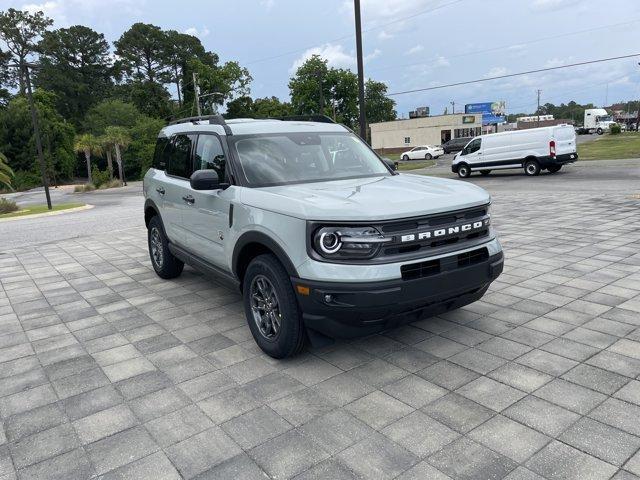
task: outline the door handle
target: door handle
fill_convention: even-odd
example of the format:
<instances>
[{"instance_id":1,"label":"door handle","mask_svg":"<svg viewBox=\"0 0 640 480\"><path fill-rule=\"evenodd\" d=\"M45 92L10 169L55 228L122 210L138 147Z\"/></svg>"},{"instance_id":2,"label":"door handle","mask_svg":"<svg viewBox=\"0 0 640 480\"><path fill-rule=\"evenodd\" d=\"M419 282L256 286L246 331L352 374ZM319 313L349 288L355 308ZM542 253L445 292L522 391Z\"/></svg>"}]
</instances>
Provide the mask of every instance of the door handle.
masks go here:
<instances>
[{"instance_id":1,"label":"door handle","mask_svg":"<svg viewBox=\"0 0 640 480\"><path fill-rule=\"evenodd\" d=\"M188 196L183 196L182 198L185 202L189 204L194 204L195 202L195 198L190 195L186 195Z\"/></svg>"},{"instance_id":2,"label":"door handle","mask_svg":"<svg viewBox=\"0 0 640 480\"><path fill-rule=\"evenodd\" d=\"M164 195L165 193L165 189L162 187L157 187L156 190L156 192L160 194L160 195Z\"/></svg>"}]
</instances>

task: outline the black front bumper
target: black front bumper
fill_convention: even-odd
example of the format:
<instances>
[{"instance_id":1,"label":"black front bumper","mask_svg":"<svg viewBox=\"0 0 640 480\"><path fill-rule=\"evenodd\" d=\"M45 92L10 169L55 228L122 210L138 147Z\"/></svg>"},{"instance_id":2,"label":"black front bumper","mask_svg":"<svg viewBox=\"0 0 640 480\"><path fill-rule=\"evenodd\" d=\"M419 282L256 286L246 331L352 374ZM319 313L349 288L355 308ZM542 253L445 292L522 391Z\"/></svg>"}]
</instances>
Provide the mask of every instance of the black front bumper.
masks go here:
<instances>
[{"instance_id":1,"label":"black front bumper","mask_svg":"<svg viewBox=\"0 0 640 480\"><path fill-rule=\"evenodd\" d=\"M293 278L293 283L302 312L306 327L333 338L347 338L371 334L406 323L415 321L466 305L480 299L484 294L492 281L499 276L503 268L503 253L498 253L479 263L460 267L449 262L440 273L412 280L399 279L390 281L366 283L328 282L319 282ZM301 295L298 286L309 287L309 295Z\"/></svg>"}]
</instances>

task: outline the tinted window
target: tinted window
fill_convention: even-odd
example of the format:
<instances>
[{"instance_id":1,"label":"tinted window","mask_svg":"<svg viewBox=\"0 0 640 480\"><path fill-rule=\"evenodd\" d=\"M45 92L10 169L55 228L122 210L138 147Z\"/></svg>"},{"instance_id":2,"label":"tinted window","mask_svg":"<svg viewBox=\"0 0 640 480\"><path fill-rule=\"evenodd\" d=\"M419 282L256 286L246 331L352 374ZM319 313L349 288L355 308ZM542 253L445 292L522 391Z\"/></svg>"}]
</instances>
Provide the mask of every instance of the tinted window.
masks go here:
<instances>
[{"instance_id":1,"label":"tinted window","mask_svg":"<svg viewBox=\"0 0 640 480\"><path fill-rule=\"evenodd\" d=\"M475 139L466 147L465 148L465 154L468 154L473 153L479 150L481 145L481 139Z\"/></svg>"},{"instance_id":2,"label":"tinted window","mask_svg":"<svg viewBox=\"0 0 640 480\"><path fill-rule=\"evenodd\" d=\"M225 182L225 176L226 158L220 142L219 138L214 135L201 134L198 138L197 144L194 157L194 170L210 169L217 172L220 183Z\"/></svg>"},{"instance_id":3,"label":"tinted window","mask_svg":"<svg viewBox=\"0 0 640 480\"><path fill-rule=\"evenodd\" d=\"M170 149L166 147L170 142L167 137L159 137L157 140L153 160L153 168L160 170L165 170L167 166L167 156Z\"/></svg>"},{"instance_id":4,"label":"tinted window","mask_svg":"<svg viewBox=\"0 0 640 480\"><path fill-rule=\"evenodd\" d=\"M191 135L180 134L175 136L174 135L170 151L169 157L168 174L185 178L189 178L192 172L191 151L192 146L195 136Z\"/></svg>"}]
</instances>

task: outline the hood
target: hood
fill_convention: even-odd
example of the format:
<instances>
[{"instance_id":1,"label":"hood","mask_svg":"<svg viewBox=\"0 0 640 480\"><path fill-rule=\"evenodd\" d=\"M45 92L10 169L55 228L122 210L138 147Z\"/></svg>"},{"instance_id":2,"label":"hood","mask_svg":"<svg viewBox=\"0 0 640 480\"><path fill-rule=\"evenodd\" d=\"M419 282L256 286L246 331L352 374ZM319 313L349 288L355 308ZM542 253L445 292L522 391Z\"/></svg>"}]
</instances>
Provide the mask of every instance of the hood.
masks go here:
<instances>
[{"instance_id":1,"label":"hood","mask_svg":"<svg viewBox=\"0 0 640 480\"><path fill-rule=\"evenodd\" d=\"M331 221L358 221L394 219L446 212L486 204L491 200L489 194L481 188L466 182L409 174L401 174L385 177L335 181L243 189L241 200L246 205L308 220Z\"/></svg>"}]
</instances>

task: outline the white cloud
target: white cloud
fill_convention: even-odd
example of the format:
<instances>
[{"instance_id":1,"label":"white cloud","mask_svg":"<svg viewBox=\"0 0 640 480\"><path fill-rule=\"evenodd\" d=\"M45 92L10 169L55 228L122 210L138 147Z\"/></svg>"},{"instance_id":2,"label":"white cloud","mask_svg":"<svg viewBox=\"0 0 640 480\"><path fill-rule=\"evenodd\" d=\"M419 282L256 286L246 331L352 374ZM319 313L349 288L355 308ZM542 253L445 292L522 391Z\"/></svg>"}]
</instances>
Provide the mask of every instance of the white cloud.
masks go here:
<instances>
[{"instance_id":1,"label":"white cloud","mask_svg":"<svg viewBox=\"0 0 640 480\"><path fill-rule=\"evenodd\" d=\"M206 37L210 34L210 30L205 26L200 30L195 27L192 27L185 29L183 33L197 37L202 39L202 38Z\"/></svg>"},{"instance_id":2,"label":"white cloud","mask_svg":"<svg viewBox=\"0 0 640 480\"><path fill-rule=\"evenodd\" d=\"M60 2L56 1L48 1L38 4L34 3L30 4L26 4L22 6L22 10L25 10L30 13L33 14L39 11L43 12L46 16L54 19L59 22L66 23L66 17L63 6Z\"/></svg>"},{"instance_id":3,"label":"white cloud","mask_svg":"<svg viewBox=\"0 0 640 480\"><path fill-rule=\"evenodd\" d=\"M436 59L435 64L437 66L446 67L450 66L450 63L448 59L443 56L439 55Z\"/></svg>"},{"instance_id":4,"label":"white cloud","mask_svg":"<svg viewBox=\"0 0 640 480\"><path fill-rule=\"evenodd\" d=\"M500 76L507 75L508 71L506 67L493 67L484 75L486 78Z\"/></svg>"},{"instance_id":5,"label":"white cloud","mask_svg":"<svg viewBox=\"0 0 640 480\"><path fill-rule=\"evenodd\" d=\"M424 50L424 47L420 44L418 44L412 47L403 54L405 55L413 55L418 53Z\"/></svg>"},{"instance_id":6,"label":"white cloud","mask_svg":"<svg viewBox=\"0 0 640 480\"><path fill-rule=\"evenodd\" d=\"M388 40L394 38L394 35L389 33L385 30L382 30L378 33L377 38L380 40L385 41L383 40Z\"/></svg>"},{"instance_id":7,"label":"white cloud","mask_svg":"<svg viewBox=\"0 0 640 480\"><path fill-rule=\"evenodd\" d=\"M72 24L93 24L92 20L99 18L107 17L117 11L119 15L135 16L139 16L147 0L113 0L106 2L103 0L45 0L44 2L38 3L29 3L23 4L20 8L31 13L41 11L48 17L54 20L56 28L68 26Z\"/></svg>"},{"instance_id":8,"label":"white cloud","mask_svg":"<svg viewBox=\"0 0 640 480\"><path fill-rule=\"evenodd\" d=\"M275 0L261 0L260 3L260 5L264 7L266 10L270 10L274 7L275 3Z\"/></svg>"},{"instance_id":9,"label":"white cloud","mask_svg":"<svg viewBox=\"0 0 640 480\"><path fill-rule=\"evenodd\" d=\"M317 55L326 60L330 67L343 68L353 68L356 64L355 52L351 51L347 52L341 44L332 44L328 43L321 46L308 49L297 59L293 63L289 71L290 73L294 73L303 63L313 55ZM365 62L372 60L380 56L382 53L381 49L376 49L363 57Z\"/></svg>"},{"instance_id":10,"label":"white cloud","mask_svg":"<svg viewBox=\"0 0 640 480\"><path fill-rule=\"evenodd\" d=\"M534 0L531 4L531 9L535 11L555 11L573 6L581 2L578 0Z\"/></svg>"}]
</instances>

